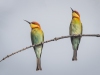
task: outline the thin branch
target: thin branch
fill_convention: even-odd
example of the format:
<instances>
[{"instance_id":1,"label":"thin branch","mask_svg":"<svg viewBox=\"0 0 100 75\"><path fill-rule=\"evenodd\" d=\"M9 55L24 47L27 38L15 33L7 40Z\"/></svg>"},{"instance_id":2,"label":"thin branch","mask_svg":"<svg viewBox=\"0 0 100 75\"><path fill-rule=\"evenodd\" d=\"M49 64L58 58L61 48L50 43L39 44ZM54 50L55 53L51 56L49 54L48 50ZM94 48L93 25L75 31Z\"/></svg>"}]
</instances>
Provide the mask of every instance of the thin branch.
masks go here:
<instances>
[{"instance_id":1,"label":"thin branch","mask_svg":"<svg viewBox=\"0 0 100 75\"><path fill-rule=\"evenodd\" d=\"M96 37L100 37L100 34L84 34L82 35L70 35L66 36L56 37L54 39L48 40L36 45L32 45L22 49L8 55L1 60L0 61L0 62L11 56L23 51L29 48L41 45L42 44L47 43L52 41L56 41L61 39L68 38L74 36L74 37L78 36L82 36L80 37L85 36L89 36L94 37L92 36Z\"/></svg>"}]
</instances>

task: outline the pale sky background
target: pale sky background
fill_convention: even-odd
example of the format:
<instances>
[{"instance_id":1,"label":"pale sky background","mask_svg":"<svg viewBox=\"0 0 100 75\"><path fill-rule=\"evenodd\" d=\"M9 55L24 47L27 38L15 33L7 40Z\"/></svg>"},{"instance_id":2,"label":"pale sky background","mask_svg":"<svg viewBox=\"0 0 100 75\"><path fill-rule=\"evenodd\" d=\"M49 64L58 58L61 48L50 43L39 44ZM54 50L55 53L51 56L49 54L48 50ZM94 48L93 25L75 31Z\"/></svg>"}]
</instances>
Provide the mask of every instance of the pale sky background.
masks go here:
<instances>
[{"instance_id":1,"label":"pale sky background","mask_svg":"<svg viewBox=\"0 0 100 75\"><path fill-rule=\"evenodd\" d=\"M79 12L81 16L81 20L83 24L83 34L100 34L100 0L0 0L0 49L0 60L8 54L12 54L11 53L31 45L30 33L31 29L28 23L22 20L24 19L30 21L36 21L40 23L42 29L43 29L45 36L45 40L48 40L53 38L56 37L62 36L69 35L69 27L72 16L71 14L72 12L70 8L71 7ZM0 75L100 75L100 38L94 37L83 37L81 40L79 47L78 54L78 61L72 61L72 57L73 53L72 46L69 38L56 41L57 42L52 42L45 44L43 49L41 61L42 69L42 71L36 71L36 57L33 48L30 48L27 50L17 54L1 62L0 63Z\"/></svg>"}]
</instances>

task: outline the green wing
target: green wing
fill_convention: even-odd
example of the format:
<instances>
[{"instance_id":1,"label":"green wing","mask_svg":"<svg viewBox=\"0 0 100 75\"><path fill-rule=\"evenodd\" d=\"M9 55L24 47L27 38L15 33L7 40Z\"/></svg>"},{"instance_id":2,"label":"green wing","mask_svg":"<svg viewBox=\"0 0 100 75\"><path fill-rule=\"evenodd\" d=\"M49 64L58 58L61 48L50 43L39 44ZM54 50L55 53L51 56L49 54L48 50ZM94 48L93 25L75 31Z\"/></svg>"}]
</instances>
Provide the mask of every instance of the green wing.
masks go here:
<instances>
[{"instance_id":1,"label":"green wing","mask_svg":"<svg viewBox=\"0 0 100 75\"><path fill-rule=\"evenodd\" d=\"M31 31L31 37L32 45L35 44L41 44L39 43L44 42L44 35L43 31L38 29L35 29ZM42 53L43 44L35 47L33 47L37 58L40 58Z\"/></svg>"},{"instance_id":2,"label":"green wing","mask_svg":"<svg viewBox=\"0 0 100 75\"><path fill-rule=\"evenodd\" d=\"M35 29L37 30L32 30L31 32L31 36L32 46L34 44L38 44L44 41L44 34L42 30L39 30ZM43 45L42 44L42 46L43 46Z\"/></svg>"}]
</instances>

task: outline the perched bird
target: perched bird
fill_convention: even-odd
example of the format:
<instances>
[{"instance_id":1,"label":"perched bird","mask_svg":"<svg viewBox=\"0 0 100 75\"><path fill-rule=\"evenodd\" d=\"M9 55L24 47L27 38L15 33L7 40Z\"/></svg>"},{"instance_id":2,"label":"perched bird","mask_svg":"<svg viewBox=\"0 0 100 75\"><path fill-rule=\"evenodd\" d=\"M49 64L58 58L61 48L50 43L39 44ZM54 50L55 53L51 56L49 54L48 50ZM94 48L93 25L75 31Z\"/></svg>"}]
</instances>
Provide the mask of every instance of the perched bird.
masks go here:
<instances>
[{"instance_id":1,"label":"perched bird","mask_svg":"<svg viewBox=\"0 0 100 75\"><path fill-rule=\"evenodd\" d=\"M81 35L82 33L83 28L82 25L80 18L80 14L75 10L74 11L71 7L72 13L72 18L69 29L69 34L72 35ZM76 61L75 60L77 61L77 51L80 43L81 37L77 36L78 37L74 36L76 37L71 37L71 41L73 49L73 56L72 61Z\"/></svg>"},{"instance_id":2,"label":"perched bird","mask_svg":"<svg viewBox=\"0 0 100 75\"><path fill-rule=\"evenodd\" d=\"M31 30L31 37L32 45L39 44L43 42L44 42L44 34L41 28L39 23L37 22L28 22L27 20L23 20L30 24ZM42 70L41 63L41 53L42 55L43 44L35 47L33 47L37 58L37 64L36 71L41 70Z\"/></svg>"}]
</instances>

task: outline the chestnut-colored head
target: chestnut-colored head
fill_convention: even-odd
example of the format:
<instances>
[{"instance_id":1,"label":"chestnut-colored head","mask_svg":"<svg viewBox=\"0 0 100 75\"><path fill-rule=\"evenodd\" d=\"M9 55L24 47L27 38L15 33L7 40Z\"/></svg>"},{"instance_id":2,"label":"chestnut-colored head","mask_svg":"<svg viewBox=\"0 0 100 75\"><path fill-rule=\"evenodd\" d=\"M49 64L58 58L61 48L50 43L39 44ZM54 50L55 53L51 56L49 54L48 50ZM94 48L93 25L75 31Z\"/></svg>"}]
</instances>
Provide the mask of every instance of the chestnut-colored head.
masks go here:
<instances>
[{"instance_id":1,"label":"chestnut-colored head","mask_svg":"<svg viewBox=\"0 0 100 75\"><path fill-rule=\"evenodd\" d=\"M74 10L71 8L72 12L72 17L80 17L80 13L79 15L78 11Z\"/></svg>"},{"instance_id":2,"label":"chestnut-colored head","mask_svg":"<svg viewBox=\"0 0 100 75\"><path fill-rule=\"evenodd\" d=\"M39 23L34 21L32 22L30 22L26 20L23 20L30 24L31 29L37 28L41 28Z\"/></svg>"}]
</instances>

